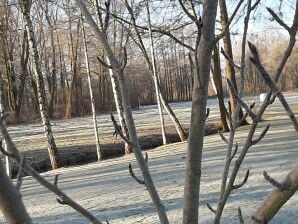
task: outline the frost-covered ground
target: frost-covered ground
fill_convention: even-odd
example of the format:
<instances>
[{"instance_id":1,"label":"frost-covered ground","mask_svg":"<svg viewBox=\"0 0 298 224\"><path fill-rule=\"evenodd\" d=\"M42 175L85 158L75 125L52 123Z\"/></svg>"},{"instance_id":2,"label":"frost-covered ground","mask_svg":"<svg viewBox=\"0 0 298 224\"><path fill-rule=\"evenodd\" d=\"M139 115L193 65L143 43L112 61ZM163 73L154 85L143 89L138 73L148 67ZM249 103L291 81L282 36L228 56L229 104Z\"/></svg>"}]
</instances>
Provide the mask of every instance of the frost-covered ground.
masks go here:
<instances>
[{"instance_id":1,"label":"frost-covered ground","mask_svg":"<svg viewBox=\"0 0 298 224\"><path fill-rule=\"evenodd\" d=\"M136 183L130 176L128 170L128 164L132 163L137 175L140 175L133 154L122 157L86 165L52 171L41 174L52 182L56 173L60 174L59 185L64 191L81 205L88 209L102 221L107 219L111 223L142 223L149 224L160 223L145 187ZM242 168L239 179L241 180L246 170L250 168L250 174L247 185L231 194L224 212L222 223L239 223L237 216L237 206L241 207L245 218L249 218L262 199L267 195L272 188L263 178L262 173L265 170L275 178L280 181L289 171L298 164L298 138L284 111L276 102L265 114L265 122L259 123L258 134L270 122L271 126L264 140L259 144L251 148ZM161 198L166 208L171 223L182 223L182 208L186 143L175 143L148 151L150 170ZM39 185L31 177L25 177L21 191L26 205L34 223L72 223L76 224L88 223L85 219L68 207L58 204L55 196ZM206 201L214 206L218 198L222 168L226 146L217 134L205 138L203 158L200 215L200 223L212 223L213 215L206 207ZM283 208L271 223L298 223L298 198L296 194ZM180 118L189 119L190 103L179 103L174 105L175 110ZM136 117L144 117L136 122L139 127L149 116L150 120L153 116L142 113L142 110L149 111L156 115L154 108L150 107L136 112ZM238 128L236 138L241 148L247 134L249 126ZM285 94L297 116L298 108L298 93L294 94ZM84 127L83 119L77 119L81 126ZM4 223L2 218L0 223ZM73 132L78 131L74 128Z\"/></svg>"}]
</instances>

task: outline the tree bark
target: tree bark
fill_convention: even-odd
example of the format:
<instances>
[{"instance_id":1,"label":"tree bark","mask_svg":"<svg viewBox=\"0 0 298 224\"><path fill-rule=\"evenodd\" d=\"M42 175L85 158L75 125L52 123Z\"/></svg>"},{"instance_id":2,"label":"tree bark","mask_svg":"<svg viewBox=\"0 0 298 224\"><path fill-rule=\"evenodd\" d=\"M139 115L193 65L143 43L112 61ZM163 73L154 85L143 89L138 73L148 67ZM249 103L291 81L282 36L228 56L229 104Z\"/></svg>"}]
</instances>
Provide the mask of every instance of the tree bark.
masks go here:
<instances>
[{"instance_id":1,"label":"tree bark","mask_svg":"<svg viewBox=\"0 0 298 224\"><path fill-rule=\"evenodd\" d=\"M44 132L47 139L47 144L48 152L50 157L52 168L55 169L61 167L59 155L55 142L47 112L46 107L46 102L44 84L41 68L39 56L37 49L33 28L32 22L30 16L31 0L24 0L20 2L23 12L24 25L27 32L30 51L33 63L34 70L37 89L39 108L43 126L44 126Z\"/></svg>"},{"instance_id":2,"label":"tree bark","mask_svg":"<svg viewBox=\"0 0 298 224\"><path fill-rule=\"evenodd\" d=\"M286 189L280 189L282 188L275 187L268 196L264 200L253 216L255 218L250 221L251 224L264 223L268 223L285 203L297 192L298 188L298 167L295 167L287 176L281 185L287 186L284 188Z\"/></svg>"},{"instance_id":3,"label":"tree bark","mask_svg":"<svg viewBox=\"0 0 298 224\"><path fill-rule=\"evenodd\" d=\"M228 13L227 14L226 0L219 0L220 14L220 19L222 30L224 30L228 24L229 20ZM237 84L235 75L235 71L234 67L229 60L225 59L226 65L226 78L230 80L234 87L236 91L237 93L238 91ZM233 59L233 53L231 41L229 28L227 28L225 32L223 37L224 49L225 52L232 61ZM231 107L233 114L236 110L237 102L236 98L232 95L231 91L229 91L231 106ZM240 120L243 116L242 110L240 108L239 113L239 118Z\"/></svg>"},{"instance_id":4,"label":"tree bark","mask_svg":"<svg viewBox=\"0 0 298 224\"><path fill-rule=\"evenodd\" d=\"M5 112L4 100L3 93L3 80L1 70L0 73L0 117L1 115L2 117ZM11 165L10 158L7 156L5 156L5 165L6 173L8 177L11 177ZM4 150L7 151L8 151L7 146L5 139L3 141L4 146ZM3 121L3 123L4 127L6 125L5 123L7 122Z\"/></svg>"},{"instance_id":5,"label":"tree bark","mask_svg":"<svg viewBox=\"0 0 298 224\"><path fill-rule=\"evenodd\" d=\"M227 117L226 108L224 102L224 97L222 85L222 81L221 70L219 53L218 48L216 45L214 48L213 63L214 61L214 74L213 72L214 78L214 82L216 89L216 94L218 99L220 112L221 119L221 123L223 131L225 132L229 131L229 127L227 121Z\"/></svg>"},{"instance_id":6,"label":"tree bark","mask_svg":"<svg viewBox=\"0 0 298 224\"><path fill-rule=\"evenodd\" d=\"M6 175L4 167L1 158L0 160L0 209L4 215L5 219L8 224L29 224L33 223L29 215L26 210L26 209L22 200L21 194L17 190L8 176Z\"/></svg>"},{"instance_id":7,"label":"tree bark","mask_svg":"<svg viewBox=\"0 0 298 224\"><path fill-rule=\"evenodd\" d=\"M158 94L161 92L159 88L159 82L157 74L156 60L155 57L154 46L152 33L151 26L151 20L150 15L149 4L148 0L146 0L146 7L148 23L149 37L150 44L151 60L152 68L153 78L155 89L156 96L158 109L160 121L162 138L163 139L163 143L164 145L167 143L166 136L165 126L164 117L161 104L161 94Z\"/></svg>"},{"instance_id":8,"label":"tree bark","mask_svg":"<svg viewBox=\"0 0 298 224\"><path fill-rule=\"evenodd\" d=\"M106 55L109 59L110 62L113 69L117 75L119 81L122 97L122 103L127 124L129 133L129 137L133 147L132 148L133 151L144 178L146 186L150 195L155 206L161 223L165 224L169 223L166 213L165 209L160 199L157 191L155 187L146 162L143 156L137 136L136 130L132 113L129 97L129 93L123 70L119 62L116 58L111 48L108 43L105 33L100 30L92 18L92 17L85 4L82 0L76 0L76 2L79 6L87 21L93 30L97 39L99 40L104 50Z\"/></svg>"},{"instance_id":9,"label":"tree bark","mask_svg":"<svg viewBox=\"0 0 298 224\"><path fill-rule=\"evenodd\" d=\"M89 91L91 104L93 120L94 129L95 139L96 149L98 161L101 159L102 155L101 156L101 151L99 137L97 122L96 111L95 100L94 98L92 85L90 68L89 63L88 56L88 52L86 36L85 28L83 18L81 18L83 35L84 48L85 58L85 62L87 75L88 79Z\"/></svg>"},{"instance_id":10,"label":"tree bark","mask_svg":"<svg viewBox=\"0 0 298 224\"><path fill-rule=\"evenodd\" d=\"M196 67L198 70L194 77L194 84L192 98L192 104L190 128L187 151L185 175L184 196L183 221L184 224L194 224L198 223L199 211L198 213L201 175L201 165L204 135L206 115L206 109L208 93L208 87L213 46L216 12L217 12L217 1L211 0L205 0L203 5L202 28L198 27L198 36L201 32L200 40L197 53L198 61Z\"/></svg>"}]
</instances>

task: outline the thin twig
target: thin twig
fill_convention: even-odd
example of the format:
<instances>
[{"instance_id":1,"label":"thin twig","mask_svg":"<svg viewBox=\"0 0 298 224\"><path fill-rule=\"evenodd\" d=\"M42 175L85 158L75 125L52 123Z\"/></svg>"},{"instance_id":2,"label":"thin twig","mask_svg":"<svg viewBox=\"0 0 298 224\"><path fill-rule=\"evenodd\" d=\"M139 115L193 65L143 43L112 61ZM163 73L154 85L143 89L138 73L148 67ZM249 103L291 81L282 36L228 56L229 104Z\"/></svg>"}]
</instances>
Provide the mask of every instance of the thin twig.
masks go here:
<instances>
[{"instance_id":1,"label":"thin twig","mask_svg":"<svg viewBox=\"0 0 298 224\"><path fill-rule=\"evenodd\" d=\"M148 153L146 151L145 156L145 160L147 164L148 162Z\"/></svg>"},{"instance_id":2,"label":"thin twig","mask_svg":"<svg viewBox=\"0 0 298 224\"><path fill-rule=\"evenodd\" d=\"M241 5L244 1L245 0L240 0L234 10L230 17L228 22L224 28L223 29L222 33L216 36L215 41L214 39L214 43L217 43L225 34L229 29L229 27L237 13Z\"/></svg>"},{"instance_id":3,"label":"thin twig","mask_svg":"<svg viewBox=\"0 0 298 224\"><path fill-rule=\"evenodd\" d=\"M223 141L224 142L227 144L229 143L226 137L220 132L218 132L218 133Z\"/></svg>"},{"instance_id":4,"label":"thin twig","mask_svg":"<svg viewBox=\"0 0 298 224\"><path fill-rule=\"evenodd\" d=\"M206 120L209 116L210 112L210 108L207 108L206 111Z\"/></svg>"},{"instance_id":5,"label":"thin twig","mask_svg":"<svg viewBox=\"0 0 298 224\"><path fill-rule=\"evenodd\" d=\"M212 208L212 206L208 203L206 203L207 206L210 211L215 214L216 212L216 210Z\"/></svg>"},{"instance_id":6,"label":"thin twig","mask_svg":"<svg viewBox=\"0 0 298 224\"><path fill-rule=\"evenodd\" d=\"M6 156L8 157L12 157L13 159L14 155L12 152L10 152L5 150L2 145L2 140L0 140L0 152Z\"/></svg>"},{"instance_id":7,"label":"thin twig","mask_svg":"<svg viewBox=\"0 0 298 224\"><path fill-rule=\"evenodd\" d=\"M55 177L54 182L54 186L57 186L58 184L59 174L56 174Z\"/></svg>"},{"instance_id":8,"label":"thin twig","mask_svg":"<svg viewBox=\"0 0 298 224\"><path fill-rule=\"evenodd\" d=\"M286 190L288 190L291 185L291 183L287 181L286 181L282 183L280 183L273 178L265 171L263 173L264 178L275 187L283 191Z\"/></svg>"},{"instance_id":9,"label":"thin twig","mask_svg":"<svg viewBox=\"0 0 298 224\"><path fill-rule=\"evenodd\" d=\"M234 61L232 60L230 56L226 54L223 48L221 47L220 53L221 52L222 53L226 60L228 60L230 64L236 68L236 69L240 69L242 67L240 65L236 65Z\"/></svg>"},{"instance_id":10,"label":"thin twig","mask_svg":"<svg viewBox=\"0 0 298 224\"><path fill-rule=\"evenodd\" d=\"M256 115L252 112L248 105L242 100L236 92L235 88L229 79L227 79L227 81L229 88L230 89L232 94L236 99L240 106L244 108L247 113L252 119L253 120L254 120L256 119Z\"/></svg>"},{"instance_id":11,"label":"thin twig","mask_svg":"<svg viewBox=\"0 0 298 224\"><path fill-rule=\"evenodd\" d=\"M249 171L248 169L243 180L240 184L236 185L233 185L233 189L238 189L242 187L247 181L249 176Z\"/></svg>"},{"instance_id":12,"label":"thin twig","mask_svg":"<svg viewBox=\"0 0 298 224\"><path fill-rule=\"evenodd\" d=\"M97 56L97 59L100 63L101 64L105 67L109 69L113 69L114 68L110 65L109 65L106 63L101 59L99 59L101 58Z\"/></svg>"},{"instance_id":13,"label":"thin twig","mask_svg":"<svg viewBox=\"0 0 298 224\"><path fill-rule=\"evenodd\" d=\"M259 54L257 49L256 46L249 42L248 43L249 47L252 54L252 57L250 57L250 60L252 63L258 70L265 82L269 87L272 92L278 97L286 112L292 122L297 133L298 131L298 123L294 113L292 111L285 98L276 85L276 84L271 78L269 74L263 66L260 61Z\"/></svg>"},{"instance_id":14,"label":"thin twig","mask_svg":"<svg viewBox=\"0 0 298 224\"><path fill-rule=\"evenodd\" d=\"M241 209L242 208L238 207L238 216L240 224L244 224L244 221Z\"/></svg>"},{"instance_id":15,"label":"thin twig","mask_svg":"<svg viewBox=\"0 0 298 224\"><path fill-rule=\"evenodd\" d=\"M137 183L138 182L140 184L144 185L145 183L145 181L140 179L137 177L136 176L134 173L134 172L130 163L129 164L129 172L133 179L135 179Z\"/></svg>"},{"instance_id":16,"label":"thin twig","mask_svg":"<svg viewBox=\"0 0 298 224\"><path fill-rule=\"evenodd\" d=\"M129 140L123 133L123 130L122 132L121 128L117 123L112 113L111 112L110 116L115 130L120 136L128 145L132 146L132 144Z\"/></svg>"},{"instance_id":17,"label":"thin twig","mask_svg":"<svg viewBox=\"0 0 298 224\"><path fill-rule=\"evenodd\" d=\"M270 127L270 124L268 124L257 139L251 141L251 146L255 145L261 141L264 137L268 131Z\"/></svg>"},{"instance_id":18,"label":"thin twig","mask_svg":"<svg viewBox=\"0 0 298 224\"><path fill-rule=\"evenodd\" d=\"M270 7L266 7L267 10L276 21L278 23L285 29L290 33L291 32L291 28L275 13Z\"/></svg>"},{"instance_id":19,"label":"thin twig","mask_svg":"<svg viewBox=\"0 0 298 224\"><path fill-rule=\"evenodd\" d=\"M23 167L25 163L26 157L25 159L25 154L24 154L21 159L21 161L19 165L17 176L16 187L17 190L20 191L23 179Z\"/></svg>"},{"instance_id":20,"label":"thin twig","mask_svg":"<svg viewBox=\"0 0 298 224\"><path fill-rule=\"evenodd\" d=\"M230 160L231 162L237 153L238 149L238 143L236 143L235 146L235 148L230 158Z\"/></svg>"}]
</instances>

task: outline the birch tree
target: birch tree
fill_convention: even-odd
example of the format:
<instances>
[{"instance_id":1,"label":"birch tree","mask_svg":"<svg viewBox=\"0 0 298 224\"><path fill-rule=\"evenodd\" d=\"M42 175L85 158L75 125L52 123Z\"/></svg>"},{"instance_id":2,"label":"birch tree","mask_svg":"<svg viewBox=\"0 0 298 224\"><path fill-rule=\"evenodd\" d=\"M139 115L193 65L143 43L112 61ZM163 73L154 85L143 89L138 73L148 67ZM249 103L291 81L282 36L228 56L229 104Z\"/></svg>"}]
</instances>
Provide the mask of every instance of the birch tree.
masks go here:
<instances>
[{"instance_id":1,"label":"birch tree","mask_svg":"<svg viewBox=\"0 0 298 224\"><path fill-rule=\"evenodd\" d=\"M140 145L138 140L135 126L130 103L128 87L124 75L124 71L119 62L115 56L107 40L105 33L100 30L95 22L92 17L85 4L82 0L76 0L76 2L79 6L82 12L93 31L96 37L101 44L104 50L107 57L109 58L110 64L114 71L117 75L119 82L121 91L122 101L125 116L127 123L129 134L129 139L131 143L133 152L134 152L135 156L144 178L146 186L156 209L161 223L164 224L169 223L166 213L165 209L161 201L152 179L146 162L141 151Z\"/></svg>"},{"instance_id":2,"label":"birch tree","mask_svg":"<svg viewBox=\"0 0 298 224\"><path fill-rule=\"evenodd\" d=\"M157 82L155 82L155 89L157 95L157 91L156 89L158 89L158 93L160 102L162 106L163 106L170 117L172 121L181 140L181 141L185 141L187 138L187 136L182 126L174 112L169 105L162 93L160 84L157 80ZM124 1L131 18L134 31L135 31L138 42L136 43L142 52L150 71L152 72L152 76L153 80L155 79L153 73L153 65L148 53L145 47L144 42L138 29L138 26L136 22L136 17L132 7L130 5L127 0ZM151 32L152 34L152 30L151 28ZM162 120L162 118L159 119Z\"/></svg>"},{"instance_id":3,"label":"birch tree","mask_svg":"<svg viewBox=\"0 0 298 224\"><path fill-rule=\"evenodd\" d=\"M96 149L98 161L101 159L102 155L101 156L101 151L99 137L97 121L96 110L94 97L92 85L90 67L88 57L88 51L86 35L85 27L83 19L83 16L81 19L82 25L83 39L85 58L85 63L88 80L89 91L91 104L93 121L95 138Z\"/></svg>"},{"instance_id":4,"label":"birch tree","mask_svg":"<svg viewBox=\"0 0 298 224\"><path fill-rule=\"evenodd\" d=\"M34 72L36 84L38 97L39 111L41 116L42 122L44 129L45 136L47 140L47 146L50 159L53 170L61 167L59 155L56 145L54 137L52 131L51 126L46 108L47 103L46 102L44 83L42 74L41 70L41 66L38 52L34 33L33 26L30 15L30 11L32 3L30 0L21 0L19 1L22 11L24 23L24 26L27 32L30 52L31 56L31 59L33 63Z\"/></svg>"},{"instance_id":5,"label":"birch tree","mask_svg":"<svg viewBox=\"0 0 298 224\"><path fill-rule=\"evenodd\" d=\"M1 115L2 117L5 112L5 107L3 91L3 82L2 73L0 70L0 117ZM11 177L11 165L10 158L7 156L5 156L5 165L6 173L8 177ZM4 150L7 151L8 151L6 141L5 143L5 139L3 142L4 146ZM3 124L4 126L6 122L4 120Z\"/></svg>"},{"instance_id":6,"label":"birch tree","mask_svg":"<svg viewBox=\"0 0 298 224\"><path fill-rule=\"evenodd\" d=\"M127 126L123 111L123 107L121 98L121 94L119 85L119 81L117 76L114 71L109 65L111 64L110 60L108 56L105 56L106 62L108 63L105 63L98 58L99 61L108 68L108 70L111 82L113 95L114 97L115 105L118 117L121 129L121 130L125 137L129 139L129 135ZM107 32L110 18L109 12L110 14L110 1L106 1L106 16L104 19L100 9L99 2L98 0L94 0L94 2L96 13L97 22L101 28L102 32L107 36ZM128 154L132 152L132 151L131 147L125 141L125 153Z\"/></svg>"},{"instance_id":7,"label":"birch tree","mask_svg":"<svg viewBox=\"0 0 298 224\"><path fill-rule=\"evenodd\" d=\"M149 5L149 1L147 0L146 1L146 8L148 24L149 38L150 46L151 60L153 77L155 89L156 96L158 109L160 121L162 138L163 140L163 142L164 146L167 142L166 137L165 126L164 117L162 109L161 101L159 91L160 93L159 85L160 87L159 82L157 74L156 58L155 57L154 45L152 31L151 22Z\"/></svg>"}]
</instances>

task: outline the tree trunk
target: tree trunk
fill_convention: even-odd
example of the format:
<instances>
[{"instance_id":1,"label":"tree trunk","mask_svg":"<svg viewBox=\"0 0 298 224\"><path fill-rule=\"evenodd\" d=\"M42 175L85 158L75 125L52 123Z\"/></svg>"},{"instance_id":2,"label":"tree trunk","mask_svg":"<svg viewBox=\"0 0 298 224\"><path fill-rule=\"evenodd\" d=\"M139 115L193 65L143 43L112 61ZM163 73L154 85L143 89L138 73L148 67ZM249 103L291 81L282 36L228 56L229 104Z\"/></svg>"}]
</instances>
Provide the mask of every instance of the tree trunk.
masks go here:
<instances>
[{"instance_id":1,"label":"tree trunk","mask_svg":"<svg viewBox=\"0 0 298 224\"><path fill-rule=\"evenodd\" d=\"M40 65L40 61L37 49L33 28L32 22L30 16L31 0L22 0L21 4L23 11L23 16L25 29L27 30L29 46L31 54L34 70L37 89L39 108L43 126L44 126L44 132L47 139L47 144L48 152L50 157L52 168L55 169L61 167L59 155L52 132L51 127L46 108L46 102L44 84Z\"/></svg>"},{"instance_id":2,"label":"tree trunk","mask_svg":"<svg viewBox=\"0 0 298 224\"><path fill-rule=\"evenodd\" d=\"M54 27L52 23L48 14L48 5L46 5L45 15L47 23L48 23L50 31L49 30L50 36L51 45L52 51L52 69L49 79L49 89L50 95L48 107L48 111L49 117L52 117L54 109L54 105L55 97L57 90L57 85L56 81L57 77L56 72L57 74L56 57L56 48L54 38L55 40L54 33Z\"/></svg>"},{"instance_id":3,"label":"tree trunk","mask_svg":"<svg viewBox=\"0 0 298 224\"><path fill-rule=\"evenodd\" d=\"M0 116L2 116L4 114L5 110L4 104L3 87L3 80L1 70L0 73ZM10 158L7 156L5 156L5 163L6 173L8 177L11 177L11 165ZM3 140L4 146L4 150L7 151L8 151L6 142L4 141L6 140ZM5 125L5 121L3 121L3 125Z\"/></svg>"},{"instance_id":4,"label":"tree trunk","mask_svg":"<svg viewBox=\"0 0 298 224\"><path fill-rule=\"evenodd\" d=\"M91 77L90 66L89 67L88 52L86 36L85 28L83 20L83 18L81 18L83 34L84 49L85 57L86 70L88 79L88 82L90 97L92 112L94 129L95 139L96 148L98 161L101 159L102 155L101 156L101 151L99 137L97 122L96 111L95 101L93 93Z\"/></svg>"},{"instance_id":5,"label":"tree trunk","mask_svg":"<svg viewBox=\"0 0 298 224\"><path fill-rule=\"evenodd\" d=\"M125 118L123 112L123 106L121 98L121 93L119 87L119 81L117 76L114 72L113 69L109 68L110 81L111 81L113 95L116 109L120 125L123 135L129 139L129 134L128 129ZM98 24L102 24L102 26L103 26L102 17L101 19L99 4L98 0L94 0L94 3L96 7L97 19ZM125 154L129 154L133 152L131 146L125 142ZM113 43L114 45L114 49L115 51L116 37L116 30L114 26L113 38L114 37ZM110 65L110 58L106 55L106 60L108 65ZM102 30L107 28L109 27L102 27ZM104 30L104 32L106 36L106 30Z\"/></svg>"},{"instance_id":6,"label":"tree trunk","mask_svg":"<svg viewBox=\"0 0 298 224\"><path fill-rule=\"evenodd\" d=\"M216 89L216 94L218 99L220 112L221 119L221 123L223 131L225 132L229 131L229 129L227 121L227 113L226 108L224 102L224 97L222 85L222 81L221 70L219 53L218 48L216 45L214 48L213 63L214 61L214 74L213 72L214 78L214 82Z\"/></svg>"},{"instance_id":7,"label":"tree trunk","mask_svg":"<svg viewBox=\"0 0 298 224\"><path fill-rule=\"evenodd\" d=\"M149 36L150 46L151 58L152 68L153 78L155 89L156 96L158 108L159 115L161 128L161 132L164 146L167 143L166 136L165 126L163 113L161 103L161 97L159 93L160 93L159 82L157 74L157 70L155 56L153 39L151 27L151 22L149 6L148 0L146 0L146 5L148 24Z\"/></svg>"},{"instance_id":8,"label":"tree trunk","mask_svg":"<svg viewBox=\"0 0 298 224\"><path fill-rule=\"evenodd\" d=\"M113 53L111 48L108 43L105 33L100 30L92 18L92 17L86 6L82 0L76 0L76 3L80 6L81 10L85 17L87 21L93 30L97 39L99 40L104 50L106 55L110 62L114 70L117 75L119 81L122 97L122 103L128 128L129 134L129 138L132 144L132 148L139 166L142 172L145 182L148 191L156 208L160 221L160 223L165 224L169 223L166 213L165 209L160 199L157 191L155 187L146 162L143 156L137 136L136 130L132 113L129 97L129 93L123 70L119 62Z\"/></svg>"},{"instance_id":9,"label":"tree trunk","mask_svg":"<svg viewBox=\"0 0 298 224\"><path fill-rule=\"evenodd\" d=\"M5 173L2 161L0 158L0 209L4 215L5 219L8 224L30 224L33 222L32 221L26 210L26 209L22 200L21 194L17 190L10 179Z\"/></svg>"},{"instance_id":10,"label":"tree trunk","mask_svg":"<svg viewBox=\"0 0 298 224\"><path fill-rule=\"evenodd\" d=\"M159 82L157 82L157 86L160 102L161 100L162 105L166 110L170 117L173 122L177 132L179 134L181 141L187 140L186 139L186 134L181 125L175 114L166 101L163 94L161 92L161 88ZM140 48L144 56L150 70L151 71L153 72L153 67L152 63L149 58L148 54L144 46L144 44L139 32L137 28L136 22L135 18L134 13L131 7L128 3L128 1L125 1L126 6L131 16L132 22L133 27L136 33L140 44L138 45ZM153 79L154 81L154 76Z\"/></svg>"},{"instance_id":11,"label":"tree trunk","mask_svg":"<svg viewBox=\"0 0 298 224\"><path fill-rule=\"evenodd\" d=\"M217 1L213 0L205 0L203 6L203 12L202 21L203 25L201 29L198 26L198 33L200 40L198 48L198 52L194 52L198 55L198 63L196 67L198 70L194 77L194 83L192 99L191 122L188 142L185 175L184 197L183 220L183 224L194 224L198 223L199 213L198 215L199 208L201 172L201 164L203 145L206 115L206 109L208 93L208 86L209 80L211 59L213 46L215 22L217 7Z\"/></svg>"},{"instance_id":12,"label":"tree trunk","mask_svg":"<svg viewBox=\"0 0 298 224\"><path fill-rule=\"evenodd\" d=\"M228 13L227 14L226 0L219 0L220 14L220 19L222 30L224 30L228 24L229 20ZM234 67L229 60L225 59L226 65L226 75L227 79L229 79L233 85L237 93L238 91L237 84L235 75L235 71ZM224 50L228 57L232 60L233 60L233 53L231 41L229 28L227 28L223 38L224 48ZM237 103L237 102L236 98L232 95L231 91L229 91L231 106L232 112L234 113L236 109ZM239 111L239 121L243 117L243 113L241 109Z\"/></svg>"}]
</instances>

